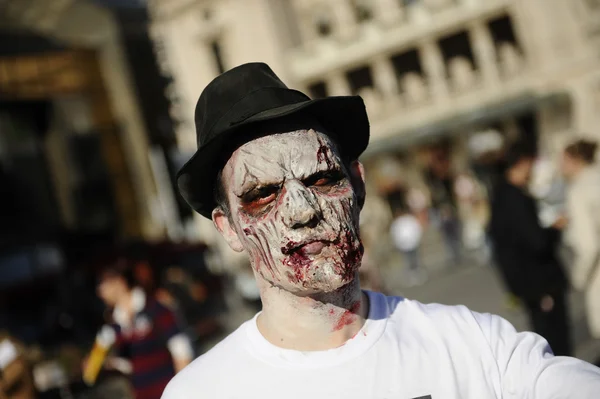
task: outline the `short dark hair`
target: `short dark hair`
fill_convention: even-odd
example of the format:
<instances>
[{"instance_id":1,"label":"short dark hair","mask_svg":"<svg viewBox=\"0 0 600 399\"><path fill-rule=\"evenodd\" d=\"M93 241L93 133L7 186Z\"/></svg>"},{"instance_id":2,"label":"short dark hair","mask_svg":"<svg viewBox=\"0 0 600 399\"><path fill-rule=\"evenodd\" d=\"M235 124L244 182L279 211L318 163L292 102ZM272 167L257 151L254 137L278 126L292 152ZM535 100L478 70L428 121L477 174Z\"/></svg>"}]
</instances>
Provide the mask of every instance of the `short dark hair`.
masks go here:
<instances>
[{"instance_id":1,"label":"short dark hair","mask_svg":"<svg viewBox=\"0 0 600 399\"><path fill-rule=\"evenodd\" d=\"M574 158L581 160L587 164L592 164L595 162L598 143L594 141L590 140L580 139L567 146L565 150L565 153Z\"/></svg>"},{"instance_id":2,"label":"short dark hair","mask_svg":"<svg viewBox=\"0 0 600 399\"><path fill-rule=\"evenodd\" d=\"M504 166L506 170L512 168L516 165L523 160L528 159L533 159L537 157L537 153L533 145L522 141L517 141L508 147L503 160Z\"/></svg>"},{"instance_id":3,"label":"short dark hair","mask_svg":"<svg viewBox=\"0 0 600 399\"><path fill-rule=\"evenodd\" d=\"M107 277L118 277L122 278L129 289L134 288L137 284L137 280L135 276L134 268L129 260L125 258L120 258L114 261L113 261L102 267L99 273L99 281Z\"/></svg>"},{"instance_id":4,"label":"short dark hair","mask_svg":"<svg viewBox=\"0 0 600 399\"><path fill-rule=\"evenodd\" d=\"M223 168L221 168L218 173L215 180L214 191L214 199L217 207L221 209L229 219L231 214L223 179Z\"/></svg>"}]
</instances>

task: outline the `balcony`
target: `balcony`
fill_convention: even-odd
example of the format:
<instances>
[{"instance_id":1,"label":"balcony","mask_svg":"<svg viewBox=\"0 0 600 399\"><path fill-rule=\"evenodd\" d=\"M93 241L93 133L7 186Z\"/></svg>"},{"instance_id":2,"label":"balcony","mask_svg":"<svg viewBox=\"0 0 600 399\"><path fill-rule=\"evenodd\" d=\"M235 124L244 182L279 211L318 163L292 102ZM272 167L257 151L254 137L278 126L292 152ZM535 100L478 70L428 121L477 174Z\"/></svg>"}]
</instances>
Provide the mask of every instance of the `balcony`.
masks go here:
<instances>
[{"instance_id":1,"label":"balcony","mask_svg":"<svg viewBox=\"0 0 600 399\"><path fill-rule=\"evenodd\" d=\"M286 56L289 61L290 68L299 81L304 82L314 80L333 70L344 68L348 65L360 65L364 59L368 59L382 53L394 53L426 37L436 36L453 30L457 27L486 15L500 12L516 0L325 0L292 0L302 38L300 45L289 50Z\"/></svg>"},{"instance_id":2,"label":"balcony","mask_svg":"<svg viewBox=\"0 0 600 399\"><path fill-rule=\"evenodd\" d=\"M359 94L364 98L372 124L372 135L374 139L390 137L404 130L424 126L438 119L442 119L460 112L466 112L484 105L504 102L533 90L536 80L523 48L513 30L509 14L503 14L471 21L456 30L434 38L421 39L395 53L377 54L352 67L341 68L327 73L321 79L311 81L306 85L313 97Z\"/></svg>"}]
</instances>

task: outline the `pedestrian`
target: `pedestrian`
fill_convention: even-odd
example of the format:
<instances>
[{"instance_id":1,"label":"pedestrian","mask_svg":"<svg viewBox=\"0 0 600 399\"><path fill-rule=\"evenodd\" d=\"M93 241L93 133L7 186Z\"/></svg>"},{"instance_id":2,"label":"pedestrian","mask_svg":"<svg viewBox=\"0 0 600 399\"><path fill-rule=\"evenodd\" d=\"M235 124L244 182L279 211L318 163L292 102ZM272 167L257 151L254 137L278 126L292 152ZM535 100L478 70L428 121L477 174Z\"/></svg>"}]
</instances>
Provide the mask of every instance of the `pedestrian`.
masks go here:
<instances>
[{"instance_id":1,"label":"pedestrian","mask_svg":"<svg viewBox=\"0 0 600 399\"><path fill-rule=\"evenodd\" d=\"M562 168L563 174L569 182L567 194L567 212L569 223L567 233L567 240L575 255L572 271L572 282L575 288L584 292L587 316L590 333L595 339L600 339L600 171L595 163L597 148L597 143L586 140L579 140L566 147L563 155Z\"/></svg>"},{"instance_id":2,"label":"pedestrian","mask_svg":"<svg viewBox=\"0 0 600 399\"><path fill-rule=\"evenodd\" d=\"M358 158L369 142L369 124L363 101L357 96L311 99L299 91L288 89L265 63L250 63L233 68L213 80L202 92L196 108L196 123L199 149L178 174L179 191L194 210L211 220L232 249L249 254L262 298L263 310L176 376L164 392L163 399L212 398L428 398L494 398L523 397L546 399L562 397L595 398L600 390L600 368L573 358L553 357L544 338L528 332L519 333L501 317L476 313L462 306L425 305L413 300L362 290L357 276L363 252L359 232L359 214L365 198L364 169Z\"/></svg>"},{"instance_id":3,"label":"pedestrian","mask_svg":"<svg viewBox=\"0 0 600 399\"><path fill-rule=\"evenodd\" d=\"M423 234L423 228L420 222L407 206L403 204L395 209L395 217L390 227L390 234L395 247L403 256L408 267L406 277L409 286L413 286L423 284L426 279L425 271L421 268L420 261L419 250Z\"/></svg>"},{"instance_id":4,"label":"pedestrian","mask_svg":"<svg viewBox=\"0 0 600 399\"><path fill-rule=\"evenodd\" d=\"M495 261L500 270L509 291L520 300L528 312L533 330L547 339L555 355L570 355L572 351L569 330L568 309L566 298L568 283L557 253L558 246L560 242L560 230L566 222L560 217L551 228L543 228L540 224L535 200L527 191L535 158L533 150L523 143L517 142L509 148L506 158L506 170L503 179L494 190L490 228Z\"/></svg>"},{"instance_id":5,"label":"pedestrian","mask_svg":"<svg viewBox=\"0 0 600 399\"><path fill-rule=\"evenodd\" d=\"M106 367L115 369L129 375L137 399L158 399L170 379L193 359L193 351L189 338L179 329L173 312L151 296L146 294L136 283L133 269L126 260L120 259L103 269L100 273L97 291L99 296L112 311L112 322L104 326L99 334L103 341L110 341L107 346L112 345L113 354L105 361Z\"/></svg>"},{"instance_id":6,"label":"pedestrian","mask_svg":"<svg viewBox=\"0 0 600 399\"><path fill-rule=\"evenodd\" d=\"M449 150L442 148L434 148L432 151L432 158L425 175L431 193L432 203L432 218L439 229L449 255L449 266L455 267L461 264L463 253L463 247L462 232L463 228L459 213L458 205L455 190L455 176L451 166Z\"/></svg>"}]
</instances>

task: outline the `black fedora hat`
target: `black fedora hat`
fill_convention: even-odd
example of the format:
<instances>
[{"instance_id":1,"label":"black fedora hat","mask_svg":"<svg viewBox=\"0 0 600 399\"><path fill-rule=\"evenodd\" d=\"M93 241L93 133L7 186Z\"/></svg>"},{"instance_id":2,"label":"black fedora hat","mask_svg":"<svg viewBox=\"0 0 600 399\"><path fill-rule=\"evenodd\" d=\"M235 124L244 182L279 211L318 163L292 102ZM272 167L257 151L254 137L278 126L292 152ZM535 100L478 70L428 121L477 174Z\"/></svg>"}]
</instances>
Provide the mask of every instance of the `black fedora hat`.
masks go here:
<instances>
[{"instance_id":1,"label":"black fedora hat","mask_svg":"<svg viewBox=\"0 0 600 399\"><path fill-rule=\"evenodd\" d=\"M326 129L323 133L334 136L336 142L345 158L356 159L366 149L369 139L369 123L364 103L360 96L342 96L311 100L308 96L296 90L289 89L276 75L269 66L263 63L247 63L234 68L222 74L209 83L200 96L195 109L195 120L198 150L177 174L177 185L182 196L195 211L210 219L215 206L214 193L216 176L235 150L255 137L252 127L268 121L283 121L287 118L306 116L315 120Z\"/></svg>"}]
</instances>

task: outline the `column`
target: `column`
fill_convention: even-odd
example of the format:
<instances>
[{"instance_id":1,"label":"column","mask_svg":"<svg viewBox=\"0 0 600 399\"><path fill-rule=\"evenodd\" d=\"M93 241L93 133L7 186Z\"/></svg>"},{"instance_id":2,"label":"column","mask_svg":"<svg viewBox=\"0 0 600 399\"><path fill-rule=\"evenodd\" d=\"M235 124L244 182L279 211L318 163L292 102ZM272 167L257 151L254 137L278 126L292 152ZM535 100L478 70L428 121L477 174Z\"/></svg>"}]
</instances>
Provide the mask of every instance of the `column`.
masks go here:
<instances>
[{"instance_id":1,"label":"column","mask_svg":"<svg viewBox=\"0 0 600 399\"><path fill-rule=\"evenodd\" d=\"M301 36L302 43L302 47L306 49L312 49L318 37L317 37L315 16L310 13L309 10L303 10L298 19Z\"/></svg>"},{"instance_id":2,"label":"column","mask_svg":"<svg viewBox=\"0 0 600 399\"><path fill-rule=\"evenodd\" d=\"M386 99L395 98L397 97L399 92L398 81L392 61L387 56L379 56L374 59L372 66L374 84L376 88Z\"/></svg>"},{"instance_id":3,"label":"column","mask_svg":"<svg viewBox=\"0 0 600 399\"><path fill-rule=\"evenodd\" d=\"M486 87L492 87L499 86L500 82L500 77L493 37L485 21L476 21L471 25L470 36L472 46L475 59L479 68L480 74Z\"/></svg>"},{"instance_id":4,"label":"column","mask_svg":"<svg viewBox=\"0 0 600 399\"><path fill-rule=\"evenodd\" d=\"M375 13L378 20L385 26L392 26L396 24L403 19L404 12L404 8L398 0L375 0Z\"/></svg>"},{"instance_id":5,"label":"column","mask_svg":"<svg viewBox=\"0 0 600 399\"><path fill-rule=\"evenodd\" d=\"M351 39L355 34L357 30L357 23L353 7L349 0L329 0L330 8L335 24L335 28L336 36L343 40Z\"/></svg>"},{"instance_id":6,"label":"column","mask_svg":"<svg viewBox=\"0 0 600 399\"><path fill-rule=\"evenodd\" d=\"M327 91L330 96L343 96L352 95L351 91L350 86L347 79L345 75L342 71L336 71L329 76L326 81L327 83Z\"/></svg>"},{"instance_id":7,"label":"column","mask_svg":"<svg viewBox=\"0 0 600 399\"><path fill-rule=\"evenodd\" d=\"M427 85L429 86L432 98L434 102L443 101L449 97L449 91L444 60L441 50L437 42L433 40L426 40L420 47L420 53L424 71L427 78Z\"/></svg>"}]
</instances>

